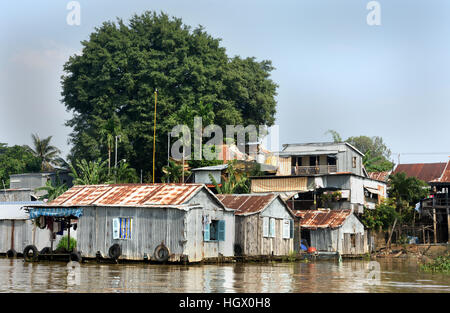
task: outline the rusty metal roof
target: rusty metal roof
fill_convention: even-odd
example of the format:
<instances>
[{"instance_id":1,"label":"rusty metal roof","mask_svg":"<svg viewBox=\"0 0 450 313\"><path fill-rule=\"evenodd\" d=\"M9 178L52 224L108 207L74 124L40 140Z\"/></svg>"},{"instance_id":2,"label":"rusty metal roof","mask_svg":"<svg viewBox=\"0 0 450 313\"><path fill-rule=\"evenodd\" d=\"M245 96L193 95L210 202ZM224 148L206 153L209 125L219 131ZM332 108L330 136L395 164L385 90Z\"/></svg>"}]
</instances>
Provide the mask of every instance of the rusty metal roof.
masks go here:
<instances>
[{"instance_id":1,"label":"rusty metal roof","mask_svg":"<svg viewBox=\"0 0 450 313\"><path fill-rule=\"evenodd\" d=\"M415 177L426 182L430 182L441 177L446 166L446 163L417 163L413 164L399 164L394 170L393 174L396 174L400 172L405 172L407 176Z\"/></svg>"},{"instance_id":2,"label":"rusty metal roof","mask_svg":"<svg viewBox=\"0 0 450 313\"><path fill-rule=\"evenodd\" d=\"M369 178L371 178L371 179L383 182L387 182L389 176L391 172L392 171L385 171L381 172L369 172Z\"/></svg>"},{"instance_id":3,"label":"rusty metal roof","mask_svg":"<svg viewBox=\"0 0 450 313\"><path fill-rule=\"evenodd\" d=\"M445 183L450 183L450 161L448 161L446 166L441 176L438 178L432 181L432 182Z\"/></svg>"},{"instance_id":4,"label":"rusty metal roof","mask_svg":"<svg viewBox=\"0 0 450 313\"><path fill-rule=\"evenodd\" d=\"M351 213L351 210L296 210L294 215L300 218L300 226L304 228L314 229L321 228L336 228L342 226L342 225Z\"/></svg>"},{"instance_id":5,"label":"rusty metal roof","mask_svg":"<svg viewBox=\"0 0 450 313\"><path fill-rule=\"evenodd\" d=\"M218 194L217 197L224 205L226 207L235 210L235 215L247 215L261 212L279 195L275 194Z\"/></svg>"},{"instance_id":6,"label":"rusty metal roof","mask_svg":"<svg viewBox=\"0 0 450 313\"><path fill-rule=\"evenodd\" d=\"M450 160L447 164L446 168L443 174L439 180L441 182L445 182L450 183Z\"/></svg>"},{"instance_id":7,"label":"rusty metal roof","mask_svg":"<svg viewBox=\"0 0 450 313\"><path fill-rule=\"evenodd\" d=\"M48 206L55 207L92 206L177 206L185 204L191 198L202 188L207 188L201 184L113 184L111 185L78 185L71 188L63 194L54 200L48 203Z\"/></svg>"}]
</instances>

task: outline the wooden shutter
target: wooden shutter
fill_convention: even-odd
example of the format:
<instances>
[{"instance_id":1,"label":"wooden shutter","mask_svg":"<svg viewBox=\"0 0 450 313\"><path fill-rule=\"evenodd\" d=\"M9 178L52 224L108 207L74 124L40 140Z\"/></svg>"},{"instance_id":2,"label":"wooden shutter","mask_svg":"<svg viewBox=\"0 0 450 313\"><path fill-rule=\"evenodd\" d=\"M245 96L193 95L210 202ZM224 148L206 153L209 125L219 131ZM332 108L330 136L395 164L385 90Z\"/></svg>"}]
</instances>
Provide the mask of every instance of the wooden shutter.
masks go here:
<instances>
[{"instance_id":1,"label":"wooden shutter","mask_svg":"<svg viewBox=\"0 0 450 313\"><path fill-rule=\"evenodd\" d=\"M218 223L218 235L217 237L218 241L225 241L225 220L219 220Z\"/></svg>"},{"instance_id":2,"label":"wooden shutter","mask_svg":"<svg viewBox=\"0 0 450 313\"><path fill-rule=\"evenodd\" d=\"M205 223L204 230L204 241L209 241L210 239L210 225L209 223Z\"/></svg>"},{"instance_id":3,"label":"wooden shutter","mask_svg":"<svg viewBox=\"0 0 450 313\"><path fill-rule=\"evenodd\" d=\"M119 218L114 218L113 221L113 239L119 239L120 237L120 222Z\"/></svg>"},{"instance_id":4,"label":"wooden shutter","mask_svg":"<svg viewBox=\"0 0 450 313\"><path fill-rule=\"evenodd\" d=\"M263 237L268 237L269 235L269 218L267 217L263 217Z\"/></svg>"},{"instance_id":5,"label":"wooden shutter","mask_svg":"<svg viewBox=\"0 0 450 313\"><path fill-rule=\"evenodd\" d=\"M289 238L294 238L294 220L290 220L290 234Z\"/></svg>"}]
</instances>

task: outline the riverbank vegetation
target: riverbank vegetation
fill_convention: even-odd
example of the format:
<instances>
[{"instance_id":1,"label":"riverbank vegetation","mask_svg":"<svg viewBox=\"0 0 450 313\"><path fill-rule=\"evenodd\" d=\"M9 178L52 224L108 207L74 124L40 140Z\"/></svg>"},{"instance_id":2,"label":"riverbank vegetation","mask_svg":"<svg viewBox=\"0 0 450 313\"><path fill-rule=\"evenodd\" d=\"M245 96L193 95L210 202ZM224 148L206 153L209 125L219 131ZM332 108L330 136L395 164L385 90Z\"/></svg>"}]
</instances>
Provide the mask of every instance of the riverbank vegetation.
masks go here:
<instances>
[{"instance_id":1,"label":"riverbank vegetation","mask_svg":"<svg viewBox=\"0 0 450 313\"><path fill-rule=\"evenodd\" d=\"M450 274L450 253L447 253L447 255L441 256L439 256L431 261L420 265L420 269L425 272L442 273L446 273Z\"/></svg>"}]
</instances>

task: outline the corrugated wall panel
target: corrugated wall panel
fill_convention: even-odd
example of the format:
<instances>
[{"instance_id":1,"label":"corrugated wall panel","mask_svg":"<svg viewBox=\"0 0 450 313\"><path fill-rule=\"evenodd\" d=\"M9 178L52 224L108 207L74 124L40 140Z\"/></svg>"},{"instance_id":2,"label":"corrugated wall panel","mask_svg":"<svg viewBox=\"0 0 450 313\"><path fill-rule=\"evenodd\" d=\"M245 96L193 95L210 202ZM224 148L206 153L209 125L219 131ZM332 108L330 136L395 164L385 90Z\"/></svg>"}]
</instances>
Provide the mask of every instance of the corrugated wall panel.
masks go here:
<instances>
[{"instance_id":1,"label":"corrugated wall panel","mask_svg":"<svg viewBox=\"0 0 450 313\"><path fill-rule=\"evenodd\" d=\"M287 178L260 179L256 178L252 179L251 184L251 191L255 193L270 192L296 191L307 191L307 177L289 177Z\"/></svg>"}]
</instances>

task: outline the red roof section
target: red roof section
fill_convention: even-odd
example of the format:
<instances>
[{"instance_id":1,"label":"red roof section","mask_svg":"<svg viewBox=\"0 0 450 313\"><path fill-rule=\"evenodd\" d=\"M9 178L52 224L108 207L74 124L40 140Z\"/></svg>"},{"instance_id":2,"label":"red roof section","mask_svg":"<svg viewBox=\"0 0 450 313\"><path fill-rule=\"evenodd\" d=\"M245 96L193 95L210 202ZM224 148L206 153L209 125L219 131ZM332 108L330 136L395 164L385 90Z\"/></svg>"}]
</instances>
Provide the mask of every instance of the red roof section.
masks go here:
<instances>
[{"instance_id":1,"label":"red roof section","mask_svg":"<svg viewBox=\"0 0 450 313\"><path fill-rule=\"evenodd\" d=\"M265 208L279 195L273 194L253 194L249 195L237 194L218 194L217 197L224 205L226 207L235 210L235 215L239 215L257 213L261 212Z\"/></svg>"},{"instance_id":2,"label":"red roof section","mask_svg":"<svg viewBox=\"0 0 450 313\"><path fill-rule=\"evenodd\" d=\"M205 186L201 184L116 184L114 185L78 185L71 188L63 194L54 200L48 203L49 206L59 206L63 207L78 206L143 206L166 205L181 205L185 203L202 188Z\"/></svg>"},{"instance_id":3,"label":"red roof section","mask_svg":"<svg viewBox=\"0 0 450 313\"><path fill-rule=\"evenodd\" d=\"M300 218L300 226L304 228L314 229L321 228L336 228L342 226L342 225L351 213L351 210L297 210L294 215Z\"/></svg>"},{"instance_id":4,"label":"red roof section","mask_svg":"<svg viewBox=\"0 0 450 313\"><path fill-rule=\"evenodd\" d=\"M434 182L450 183L450 162L449 160L441 176L433 181Z\"/></svg>"},{"instance_id":5,"label":"red roof section","mask_svg":"<svg viewBox=\"0 0 450 313\"><path fill-rule=\"evenodd\" d=\"M446 163L416 163L414 164L399 164L394 171L393 174L396 174L401 172L405 172L407 176L415 177L426 182L430 182L437 179L441 177L446 166Z\"/></svg>"},{"instance_id":6,"label":"red roof section","mask_svg":"<svg viewBox=\"0 0 450 313\"><path fill-rule=\"evenodd\" d=\"M382 172L369 172L369 178L373 179L374 180L385 182L387 182L389 176L391 172L392 171L386 171Z\"/></svg>"},{"instance_id":7,"label":"red roof section","mask_svg":"<svg viewBox=\"0 0 450 313\"><path fill-rule=\"evenodd\" d=\"M439 181L441 182L445 182L450 183L450 160L447 164L446 169L443 174Z\"/></svg>"}]
</instances>

